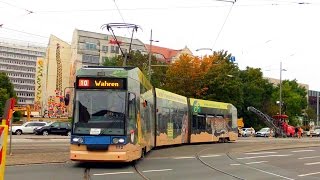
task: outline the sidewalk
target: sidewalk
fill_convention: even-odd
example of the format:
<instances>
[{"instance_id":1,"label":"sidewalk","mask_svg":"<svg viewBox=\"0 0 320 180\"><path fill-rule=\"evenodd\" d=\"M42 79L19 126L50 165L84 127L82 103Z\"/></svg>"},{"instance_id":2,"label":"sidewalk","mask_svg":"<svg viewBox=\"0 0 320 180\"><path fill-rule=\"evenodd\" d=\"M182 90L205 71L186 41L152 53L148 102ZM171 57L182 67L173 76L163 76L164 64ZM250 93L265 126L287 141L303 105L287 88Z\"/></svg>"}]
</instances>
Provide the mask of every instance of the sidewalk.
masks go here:
<instances>
[{"instance_id":1,"label":"sidewalk","mask_svg":"<svg viewBox=\"0 0 320 180\"><path fill-rule=\"evenodd\" d=\"M47 153L43 152L45 153L37 153L23 154L19 154L7 155L6 162L7 160L6 164L7 166L18 165L36 164L53 163L63 163L69 161L69 152L61 152Z\"/></svg>"}]
</instances>

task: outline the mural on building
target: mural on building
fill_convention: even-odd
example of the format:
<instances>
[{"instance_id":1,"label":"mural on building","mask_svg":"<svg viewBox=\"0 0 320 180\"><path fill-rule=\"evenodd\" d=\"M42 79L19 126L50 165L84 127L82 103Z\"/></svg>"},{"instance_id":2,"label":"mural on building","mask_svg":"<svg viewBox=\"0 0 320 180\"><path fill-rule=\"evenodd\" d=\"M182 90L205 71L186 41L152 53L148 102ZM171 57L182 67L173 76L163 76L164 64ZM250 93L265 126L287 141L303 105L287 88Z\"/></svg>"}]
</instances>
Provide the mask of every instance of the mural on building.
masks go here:
<instances>
[{"instance_id":1,"label":"mural on building","mask_svg":"<svg viewBox=\"0 0 320 180\"><path fill-rule=\"evenodd\" d=\"M71 63L70 61L71 57L71 46L67 43L56 37L52 35L49 40L49 43L47 51L45 68L44 72L46 79L45 88L43 98L45 98L43 102L43 113L44 117L57 118L61 118L68 117L67 109L64 103L64 92L65 88L69 86L70 71Z\"/></svg>"},{"instance_id":2,"label":"mural on building","mask_svg":"<svg viewBox=\"0 0 320 180\"><path fill-rule=\"evenodd\" d=\"M66 108L66 106L64 104L64 99L63 92L59 90L57 90L55 91L56 95L54 96L49 96L48 101L48 110L46 112L46 116L50 117L51 118L56 118L67 117L68 115Z\"/></svg>"},{"instance_id":3,"label":"mural on building","mask_svg":"<svg viewBox=\"0 0 320 180\"><path fill-rule=\"evenodd\" d=\"M43 69L44 59L42 58L38 58L36 66L36 89L35 96L34 111L41 112L42 108L41 106L42 98L42 90L43 86L42 85L43 73Z\"/></svg>"}]
</instances>

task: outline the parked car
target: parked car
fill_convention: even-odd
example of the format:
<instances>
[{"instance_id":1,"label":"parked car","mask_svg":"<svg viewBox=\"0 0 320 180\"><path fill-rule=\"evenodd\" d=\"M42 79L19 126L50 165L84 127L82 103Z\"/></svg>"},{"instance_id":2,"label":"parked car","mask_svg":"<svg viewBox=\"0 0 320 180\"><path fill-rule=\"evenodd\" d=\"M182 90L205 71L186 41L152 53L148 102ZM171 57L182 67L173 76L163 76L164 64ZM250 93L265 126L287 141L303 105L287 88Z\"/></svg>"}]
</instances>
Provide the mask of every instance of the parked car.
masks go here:
<instances>
[{"instance_id":1,"label":"parked car","mask_svg":"<svg viewBox=\"0 0 320 180\"><path fill-rule=\"evenodd\" d=\"M254 128L242 128L242 134L241 134L243 137L254 136L255 132Z\"/></svg>"},{"instance_id":2,"label":"parked car","mask_svg":"<svg viewBox=\"0 0 320 180\"><path fill-rule=\"evenodd\" d=\"M62 135L66 135L70 136L71 134L71 124L68 122L53 122L45 126L37 128L34 129L34 134L38 135L42 135L46 136L50 134Z\"/></svg>"},{"instance_id":3,"label":"parked car","mask_svg":"<svg viewBox=\"0 0 320 180\"><path fill-rule=\"evenodd\" d=\"M269 137L270 135L270 128L266 127L267 128L263 128L256 132L255 135L257 137Z\"/></svg>"},{"instance_id":4,"label":"parked car","mask_svg":"<svg viewBox=\"0 0 320 180\"><path fill-rule=\"evenodd\" d=\"M320 136L320 129L316 129L313 131L307 131L307 136L311 136L310 135L311 132L312 136Z\"/></svg>"},{"instance_id":5,"label":"parked car","mask_svg":"<svg viewBox=\"0 0 320 180\"><path fill-rule=\"evenodd\" d=\"M48 124L46 123L48 122L43 122L33 121L31 122L27 122L23 124L20 126L12 126L12 134L20 135L23 134L32 134L35 128L42 127Z\"/></svg>"}]
</instances>

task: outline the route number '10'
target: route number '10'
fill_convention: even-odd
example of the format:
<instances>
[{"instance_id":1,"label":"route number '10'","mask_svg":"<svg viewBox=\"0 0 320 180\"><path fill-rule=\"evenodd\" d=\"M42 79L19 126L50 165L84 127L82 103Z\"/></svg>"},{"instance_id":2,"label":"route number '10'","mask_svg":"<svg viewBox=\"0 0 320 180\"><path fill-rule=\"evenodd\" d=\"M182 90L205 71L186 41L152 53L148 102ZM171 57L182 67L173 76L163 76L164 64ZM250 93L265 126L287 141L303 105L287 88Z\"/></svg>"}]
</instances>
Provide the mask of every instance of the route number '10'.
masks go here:
<instances>
[{"instance_id":1,"label":"route number '10'","mask_svg":"<svg viewBox=\"0 0 320 180\"><path fill-rule=\"evenodd\" d=\"M90 86L89 81L88 79L79 79L78 86L81 87L89 87Z\"/></svg>"}]
</instances>

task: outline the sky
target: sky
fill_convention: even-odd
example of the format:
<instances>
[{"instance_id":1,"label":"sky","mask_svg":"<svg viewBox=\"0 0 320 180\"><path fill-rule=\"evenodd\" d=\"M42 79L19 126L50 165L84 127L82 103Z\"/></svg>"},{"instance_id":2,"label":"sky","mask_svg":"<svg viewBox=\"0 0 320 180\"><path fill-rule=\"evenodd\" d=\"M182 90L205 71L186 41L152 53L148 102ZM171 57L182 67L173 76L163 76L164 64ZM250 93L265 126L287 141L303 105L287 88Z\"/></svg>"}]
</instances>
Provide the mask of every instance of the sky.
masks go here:
<instances>
[{"instance_id":1,"label":"sky","mask_svg":"<svg viewBox=\"0 0 320 180\"><path fill-rule=\"evenodd\" d=\"M102 24L115 23L132 23L141 27L133 36L145 43L149 43L151 28L153 35L154 45L175 49L181 49L187 46L195 55L200 56L213 53L209 50L196 50L202 48L211 49L215 51L224 50L232 54L241 69L248 67L261 68L264 76L279 79L282 72L282 78L291 80L296 79L299 83L308 84L310 90L320 91L320 81L316 80L320 75L318 59L320 36L320 25L318 17L320 17L320 0L235 0L198 0L94 0L90 1L78 0L57 0L53 1L33 0L0 0L0 41L6 41L35 44L41 46L48 44L48 38L52 34L67 42L71 42L73 32L75 28L90 31L109 34L106 29L101 29ZM114 29L115 35L131 37L131 32L126 29ZM279 64L282 63L282 71Z\"/></svg>"}]
</instances>

